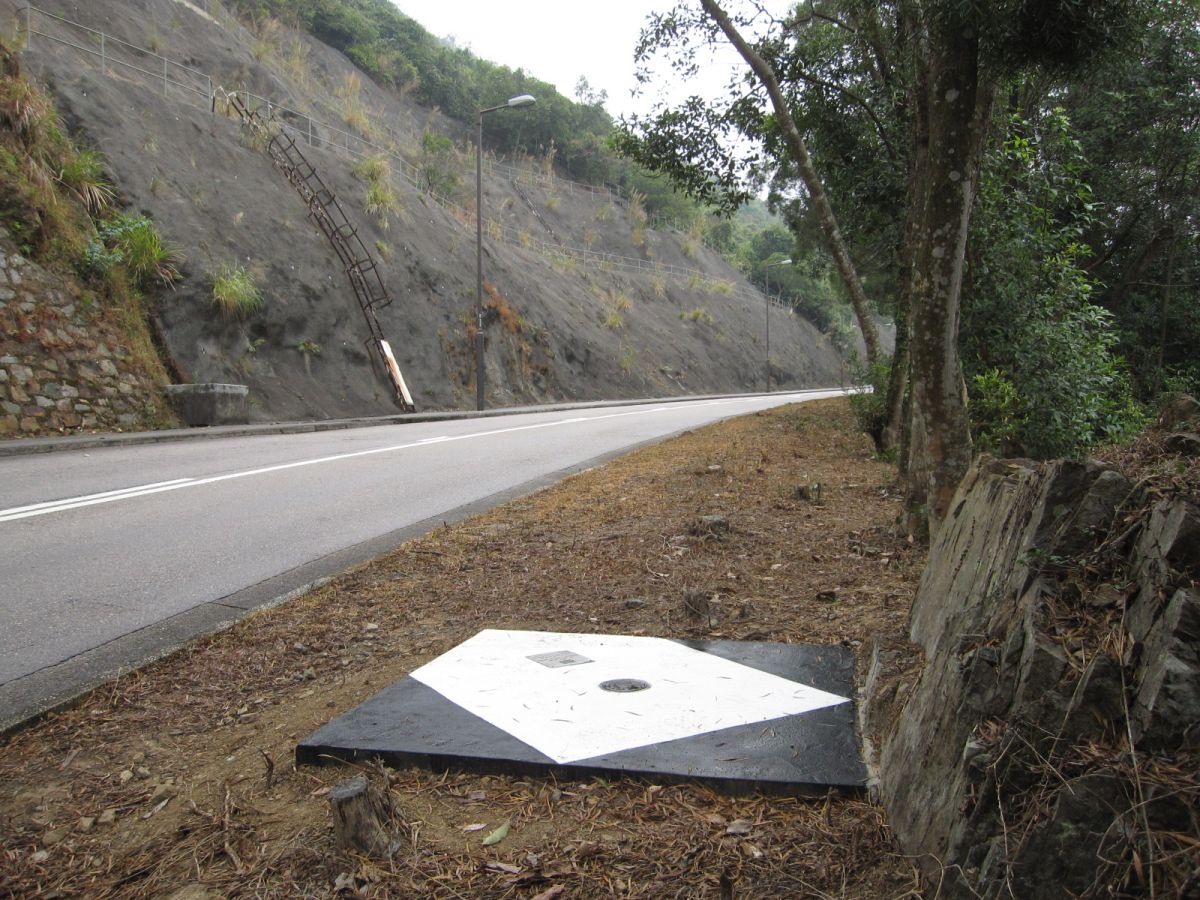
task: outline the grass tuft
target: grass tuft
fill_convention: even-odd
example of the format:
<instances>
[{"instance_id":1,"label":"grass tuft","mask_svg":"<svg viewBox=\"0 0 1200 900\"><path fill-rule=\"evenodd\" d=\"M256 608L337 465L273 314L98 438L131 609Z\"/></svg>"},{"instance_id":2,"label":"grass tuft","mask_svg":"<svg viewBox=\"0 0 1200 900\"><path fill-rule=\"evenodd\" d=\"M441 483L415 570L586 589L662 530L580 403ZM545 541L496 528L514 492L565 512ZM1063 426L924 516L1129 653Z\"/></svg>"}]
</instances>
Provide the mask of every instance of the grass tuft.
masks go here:
<instances>
[{"instance_id":1,"label":"grass tuft","mask_svg":"<svg viewBox=\"0 0 1200 900\"><path fill-rule=\"evenodd\" d=\"M253 275L242 266L234 264L230 264L223 267L212 279L212 291L214 303L226 318L244 318L259 310L264 302Z\"/></svg>"}]
</instances>

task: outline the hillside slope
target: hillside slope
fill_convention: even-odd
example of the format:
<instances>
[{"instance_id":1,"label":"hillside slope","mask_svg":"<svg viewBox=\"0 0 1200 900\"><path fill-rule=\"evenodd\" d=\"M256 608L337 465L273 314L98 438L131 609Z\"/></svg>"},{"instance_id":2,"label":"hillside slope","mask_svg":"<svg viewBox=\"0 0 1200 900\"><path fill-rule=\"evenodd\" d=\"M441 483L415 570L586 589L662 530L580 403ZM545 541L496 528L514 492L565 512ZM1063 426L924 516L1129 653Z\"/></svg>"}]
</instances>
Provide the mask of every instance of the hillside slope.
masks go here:
<instances>
[{"instance_id":1,"label":"hillside slope","mask_svg":"<svg viewBox=\"0 0 1200 900\"><path fill-rule=\"evenodd\" d=\"M185 254L181 281L156 299L172 367L189 381L247 383L254 420L375 414L391 411L390 388L371 364L364 321L339 257L307 216L307 207L245 128L207 100L209 87L248 91L271 101L274 120L296 128L304 155L338 199L376 261L393 303L377 314L420 408L471 406L475 395L470 336L475 293L474 161L460 127L375 86L339 53L303 35L276 28L252 33L213 3L178 0L42 0L23 59L25 72L49 84L70 127L102 150L127 208L151 216L167 239ZM491 311L486 335L488 401L493 404L762 389L765 380L764 303L721 258L677 233L648 229L641 211L615 195L577 191L542 161L527 161L520 171L488 163L484 189L485 269ZM812 324L772 308L770 330L773 386L798 387L838 383L844 367L837 352ZM244 317L221 316L212 302L212 278L235 263L253 273L265 301L260 310ZM368 213L364 207L365 181L354 174L353 163L377 152L362 141L389 149L391 208ZM447 158L422 155L421 138L426 129L451 134L459 148ZM403 175L439 180L440 199L418 189ZM26 25L15 0L0 0L4 20ZM607 261L585 261L602 250Z\"/></svg>"}]
</instances>

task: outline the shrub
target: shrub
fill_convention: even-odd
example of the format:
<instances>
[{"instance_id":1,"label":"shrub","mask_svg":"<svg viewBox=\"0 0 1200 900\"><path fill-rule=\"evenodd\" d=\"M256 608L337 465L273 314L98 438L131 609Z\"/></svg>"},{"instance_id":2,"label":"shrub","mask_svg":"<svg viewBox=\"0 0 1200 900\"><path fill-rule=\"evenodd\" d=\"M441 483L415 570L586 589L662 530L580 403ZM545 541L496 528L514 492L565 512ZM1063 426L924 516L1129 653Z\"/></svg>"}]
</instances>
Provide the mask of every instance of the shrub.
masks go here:
<instances>
[{"instance_id":1,"label":"shrub","mask_svg":"<svg viewBox=\"0 0 1200 900\"><path fill-rule=\"evenodd\" d=\"M882 359L867 368L859 364L851 365L851 375L857 388L848 396L851 410L860 429L871 437L877 448L879 448L888 413L886 406L891 364L890 359Z\"/></svg>"},{"instance_id":2,"label":"shrub","mask_svg":"<svg viewBox=\"0 0 1200 900\"><path fill-rule=\"evenodd\" d=\"M620 365L622 372L629 375L634 370L636 363L636 355L634 350L631 346L625 345L623 349Z\"/></svg>"},{"instance_id":3,"label":"shrub","mask_svg":"<svg viewBox=\"0 0 1200 900\"><path fill-rule=\"evenodd\" d=\"M455 151L452 141L445 135L427 130L422 134L418 164L419 182L424 191L437 195L451 197L455 194L459 184L458 165Z\"/></svg>"},{"instance_id":4,"label":"shrub","mask_svg":"<svg viewBox=\"0 0 1200 900\"><path fill-rule=\"evenodd\" d=\"M361 97L362 80L355 72L345 75L335 91L342 113L344 122L350 127L365 133L370 130L370 121L368 113Z\"/></svg>"},{"instance_id":5,"label":"shrub","mask_svg":"<svg viewBox=\"0 0 1200 900\"><path fill-rule=\"evenodd\" d=\"M383 181L390 178L390 164L386 156L379 154L360 159L352 165L351 172L354 177L369 184L375 182Z\"/></svg>"},{"instance_id":6,"label":"shrub","mask_svg":"<svg viewBox=\"0 0 1200 900\"><path fill-rule=\"evenodd\" d=\"M59 173L58 180L76 194L84 204L90 214L94 216L99 215L111 206L115 198L113 189L103 176L103 157L97 150L85 149L71 155L64 163Z\"/></svg>"},{"instance_id":7,"label":"shrub","mask_svg":"<svg viewBox=\"0 0 1200 900\"><path fill-rule=\"evenodd\" d=\"M212 292L215 303L223 315L230 318L243 318L259 310L263 304L263 299L255 282L254 275L241 266L231 264L223 267L212 279Z\"/></svg>"},{"instance_id":8,"label":"shrub","mask_svg":"<svg viewBox=\"0 0 1200 900\"><path fill-rule=\"evenodd\" d=\"M396 196L389 183L382 181L368 183L364 196L364 208L367 213L377 218L380 226L385 229L389 227L388 213L397 214L400 208Z\"/></svg>"},{"instance_id":9,"label":"shrub","mask_svg":"<svg viewBox=\"0 0 1200 900\"><path fill-rule=\"evenodd\" d=\"M144 287L154 278L168 285L179 278L178 264L183 259L179 251L167 245L147 217L121 214L98 225L96 239L89 243L85 251L85 267L99 274L106 275L117 266L124 266L136 286Z\"/></svg>"},{"instance_id":10,"label":"shrub","mask_svg":"<svg viewBox=\"0 0 1200 900\"><path fill-rule=\"evenodd\" d=\"M969 406L969 413L973 437L979 450L1005 456L1015 455L1019 447L1019 436L1026 423L1026 417L1021 414L1021 402L1015 385L1001 370L994 368L973 377Z\"/></svg>"},{"instance_id":11,"label":"shrub","mask_svg":"<svg viewBox=\"0 0 1200 900\"><path fill-rule=\"evenodd\" d=\"M696 307L690 310L681 311L680 318L685 321L690 321L705 324L712 324L715 320L707 310L702 307Z\"/></svg>"}]
</instances>

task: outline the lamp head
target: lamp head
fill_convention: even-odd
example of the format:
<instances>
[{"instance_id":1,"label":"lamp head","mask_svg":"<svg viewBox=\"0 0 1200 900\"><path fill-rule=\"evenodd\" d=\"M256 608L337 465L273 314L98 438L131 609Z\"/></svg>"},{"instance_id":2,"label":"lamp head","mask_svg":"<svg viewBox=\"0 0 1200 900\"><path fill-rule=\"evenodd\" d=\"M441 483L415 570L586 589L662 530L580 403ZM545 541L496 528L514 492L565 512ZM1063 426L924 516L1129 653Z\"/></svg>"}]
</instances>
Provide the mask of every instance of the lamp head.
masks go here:
<instances>
[{"instance_id":1,"label":"lamp head","mask_svg":"<svg viewBox=\"0 0 1200 900\"><path fill-rule=\"evenodd\" d=\"M536 102L536 98L529 94L523 94L510 98L507 102L507 107L520 107L532 105Z\"/></svg>"}]
</instances>

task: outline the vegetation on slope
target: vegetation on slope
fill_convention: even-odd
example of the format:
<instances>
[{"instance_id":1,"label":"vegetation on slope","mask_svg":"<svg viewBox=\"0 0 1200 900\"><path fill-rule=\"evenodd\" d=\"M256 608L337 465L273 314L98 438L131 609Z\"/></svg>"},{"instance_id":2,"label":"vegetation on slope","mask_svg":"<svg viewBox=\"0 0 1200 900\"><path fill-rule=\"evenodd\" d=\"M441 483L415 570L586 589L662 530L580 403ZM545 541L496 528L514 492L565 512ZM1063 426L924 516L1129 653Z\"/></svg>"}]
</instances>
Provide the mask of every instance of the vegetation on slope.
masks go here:
<instances>
[{"instance_id":1,"label":"vegetation on slope","mask_svg":"<svg viewBox=\"0 0 1200 900\"><path fill-rule=\"evenodd\" d=\"M761 287L782 288L799 312L836 337L848 338L849 319L835 285L819 264L793 276L764 278L762 266L783 246L786 257L794 241L760 201L748 205L746 214L724 219L676 189L666 177L651 172L612 149L613 120L604 108L605 93L595 91L582 79L575 87L574 101L529 73L494 64L433 35L386 0L229 0L229 5L251 21L260 33L278 34L280 22L301 29L342 52L375 81L473 128L478 108L523 93L535 94L538 102L518 116L491 116L484 119L484 144L500 154L537 157L575 181L615 187L640 203L647 215L670 222L690 234L689 238L719 249ZM422 173L430 175L430 189L448 193L440 179L445 167L427 164L427 158L448 153L448 138L432 133L422 137Z\"/></svg>"},{"instance_id":2,"label":"vegetation on slope","mask_svg":"<svg viewBox=\"0 0 1200 900\"><path fill-rule=\"evenodd\" d=\"M148 218L121 213L116 207L116 194L103 173L104 160L97 150L78 146L68 135L49 95L21 75L17 59L10 48L0 43L0 220L23 253L48 267L74 274L85 287L84 296L96 302L97 312L122 332L135 365L163 385L169 380L152 341L145 293L152 285L172 282L178 275L179 253L165 244Z\"/></svg>"}]
</instances>

